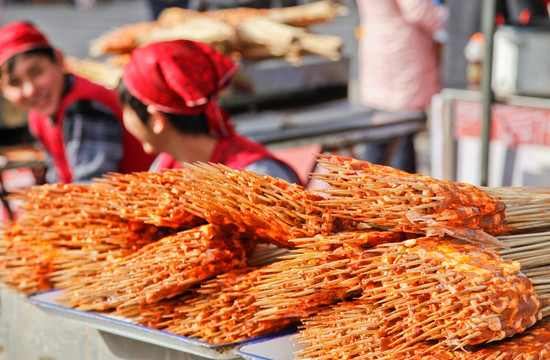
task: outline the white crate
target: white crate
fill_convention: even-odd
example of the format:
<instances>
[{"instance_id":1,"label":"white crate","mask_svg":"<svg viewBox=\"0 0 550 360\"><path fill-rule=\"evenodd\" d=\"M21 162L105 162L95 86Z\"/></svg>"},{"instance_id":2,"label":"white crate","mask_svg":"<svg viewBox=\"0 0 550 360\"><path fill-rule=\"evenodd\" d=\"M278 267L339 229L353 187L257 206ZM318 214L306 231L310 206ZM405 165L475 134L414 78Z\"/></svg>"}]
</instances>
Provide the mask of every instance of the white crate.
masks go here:
<instances>
[{"instance_id":1,"label":"white crate","mask_svg":"<svg viewBox=\"0 0 550 360\"><path fill-rule=\"evenodd\" d=\"M541 97L550 97L550 28L542 27L529 27L501 26L495 32L494 41L492 83L492 88L496 96L523 95Z\"/></svg>"}]
</instances>

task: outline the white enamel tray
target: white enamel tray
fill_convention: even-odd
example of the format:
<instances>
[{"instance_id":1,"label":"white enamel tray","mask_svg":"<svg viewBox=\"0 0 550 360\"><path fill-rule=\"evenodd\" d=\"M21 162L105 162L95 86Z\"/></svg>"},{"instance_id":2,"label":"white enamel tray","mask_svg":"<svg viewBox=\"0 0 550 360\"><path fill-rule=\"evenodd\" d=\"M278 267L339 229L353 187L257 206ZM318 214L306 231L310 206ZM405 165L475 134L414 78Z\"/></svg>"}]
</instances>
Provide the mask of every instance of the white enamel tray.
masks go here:
<instances>
[{"instance_id":1,"label":"white enamel tray","mask_svg":"<svg viewBox=\"0 0 550 360\"><path fill-rule=\"evenodd\" d=\"M180 336L129 322L120 317L115 317L90 311L81 311L59 305L55 300L61 296L62 292L58 290L50 290L33 295L28 298L30 302L37 306L43 311L52 315L77 322L106 332L176 350L212 359L234 359L239 358L236 352L236 347L245 342L238 342L220 345L214 345L191 338ZM259 337L248 341L254 341L268 337Z\"/></svg>"}]
</instances>

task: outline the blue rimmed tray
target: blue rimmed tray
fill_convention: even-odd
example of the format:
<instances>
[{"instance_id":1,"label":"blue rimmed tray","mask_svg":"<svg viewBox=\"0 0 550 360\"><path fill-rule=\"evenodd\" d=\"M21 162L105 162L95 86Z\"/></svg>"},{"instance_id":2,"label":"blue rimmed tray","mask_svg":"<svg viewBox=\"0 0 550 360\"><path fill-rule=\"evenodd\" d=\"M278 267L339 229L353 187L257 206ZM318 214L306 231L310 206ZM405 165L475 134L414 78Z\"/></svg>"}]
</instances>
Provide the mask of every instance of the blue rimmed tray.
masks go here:
<instances>
[{"instance_id":1,"label":"blue rimmed tray","mask_svg":"<svg viewBox=\"0 0 550 360\"><path fill-rule=\"evenodd\" d=\"M247 360L294 360L295 358L294 352L300 349L302 345L298 345L296 340L292 339L292 335L296 333L296 330L292 331L288 331L284 333L280 333L276 336L255 340L242 344L236 349L235 353Z\"/></svg>"}]
</instances>

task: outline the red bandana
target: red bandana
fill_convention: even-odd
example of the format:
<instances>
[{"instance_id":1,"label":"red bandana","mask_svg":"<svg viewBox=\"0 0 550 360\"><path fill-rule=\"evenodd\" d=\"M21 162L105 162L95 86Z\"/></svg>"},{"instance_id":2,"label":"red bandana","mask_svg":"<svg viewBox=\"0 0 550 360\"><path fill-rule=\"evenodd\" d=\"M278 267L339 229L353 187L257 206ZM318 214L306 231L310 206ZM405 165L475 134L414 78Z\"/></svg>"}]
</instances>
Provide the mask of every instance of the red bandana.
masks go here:
<instances>
[{"instance_id":1,"label":"red bandana","mask_svg":"<svg viewBox=\"0 0 550 360\"><path fill-rule=\"evenodd\" d=\"M51 45L44 35L31 24L24 22L13 22L0 29L0 65L2 64L15 55L32 49L43 48L51 48Z\"/></svg>"},{"instance_id":2,"label":"red bandana","mask_svg":"<svg viewBox=\"0 0 550 360\"><path fill-rule=\"evenodd\" d=\"M133 50L130 62L126 65L122 79L132 94L147 105L154 105L161 111L169 113L188 115L195 115L204 112L208 119L210 132L214 135L227 135L233 130L229 122L229 117L220 108L216 97L227 85L238 70L238 65L225 56L205 44L187 40L175 40L155 43Z\"/></svg>"}]
</instances>

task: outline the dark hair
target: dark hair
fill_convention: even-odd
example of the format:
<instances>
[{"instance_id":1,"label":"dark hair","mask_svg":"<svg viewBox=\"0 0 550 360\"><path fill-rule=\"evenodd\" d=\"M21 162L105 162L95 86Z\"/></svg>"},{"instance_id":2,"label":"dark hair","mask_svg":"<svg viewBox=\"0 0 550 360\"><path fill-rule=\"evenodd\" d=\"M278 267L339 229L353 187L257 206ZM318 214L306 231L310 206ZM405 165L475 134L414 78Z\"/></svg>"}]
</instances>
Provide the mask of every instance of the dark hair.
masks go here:
<instances>
[{"instance_id":1,"label":"dark hair","mask_svg":"<svg viewBox=\"0 0 550 360\"><path fill-rule=\"evenodd\" d=\"M180 131L193 134L209 134L208 122L204 112L197 115L184 115L162 112L162 114L166 116L172 125ZM117 88L119 98L123 106L128 105L136 114L141 121L146 124L150 116L149 112L147 110L147 106L131 93L123 81L121 80Z\"/></svg>"},{"instance_id":2,"label":"dark hair","mask_svg":"<svg viewBox=\"0 0 550 360\"><path fill-rule=\"evenodd\" d=\"M7 70L10 74L14 69L17 58L21 57L34 56L43 56L48 58L53 61L55 61L55 54L53 48L49 47L44 48L39 48L28 50L24 52L17 54L8 59L5 63L7 66Z\"/></svg>"}]
</instances>

